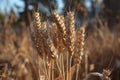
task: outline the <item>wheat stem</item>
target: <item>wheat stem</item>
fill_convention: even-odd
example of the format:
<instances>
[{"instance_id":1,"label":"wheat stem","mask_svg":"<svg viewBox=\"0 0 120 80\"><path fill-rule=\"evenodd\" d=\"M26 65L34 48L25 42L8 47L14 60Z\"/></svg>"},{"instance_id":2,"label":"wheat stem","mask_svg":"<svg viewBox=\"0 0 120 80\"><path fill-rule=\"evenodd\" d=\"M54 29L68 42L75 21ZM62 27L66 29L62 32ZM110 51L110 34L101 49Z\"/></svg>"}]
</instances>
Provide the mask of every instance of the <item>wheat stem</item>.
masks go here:
<instances>
[{"instance_id":1,"label":"wheat stem","mask_svg":"<svg viewBox=\"0 0 120 80\"><path fill-rule=\"evenodd\" d=\"M49 80L51 80L51 60L50 63L48 65L48 74Z\"/></svg>"},{"instance_id":2,"label":"wheat stem","mask_svg":"<svg viewBox=\"0 0 120 80\"><path fill-rule=\"evenodd\" d=\"M43 59L43 62L45 73L47 80L49 80L48 74L47 71L45 59Z\"/></svg>"},{"instance_id":3,"label":"wheat stem","mask_svg":"<svg viewBox=\"0 0 120 80\"><path fill-rule=\"evenodd\" d=\"M59 65L57 60L56 59L56 63L60 76L62 76L62 73Z\"/></svg>"},{"instance_id":4,"label":"wheat stem","mask_svg":"<svg viewBox=\"0 0 120 80\"><path fill-rule=\"evenodd\" d=\"M54 80L54 60L52 60L52 80Z\"/></svg>"},{"instance_id":5,"label":"wheat stem","mask_svg":"<svg viewBox=\"0 0 120 80\"><path fill-rule=\"evenodd\" d=\"M70 80L72 80L71 75L71 66L72 60L72 56L70 56L70 58L69 69L70 74L69 74L70 76Z\"/></svg>"},{"instance_id":6,"label":"wheat stem","mask_svg":"<svg viewBox=\"0 0 120 80\"><path fill-rule=\"evenodd\" d=\"M76 64L76 68L77 66L76 71L76 80L78 79L78 75L79 69L79 64Z\"/></svg>"},{"instance_id":7,"label":"wheat stem","mask_svg":"<svg viewBox=\"0 0 120 80\"><path fill-rule=\"evenodd\" d=\"M65 76L64 65L64 59L63 54L61 54L61 58L62 66L63 78L65 80Z\"/></svg>"},{"instance_id":8,"label":"wheat stem","mask_svg":"<svg viewBox=\"0 0 120 80\"><path fill-rule=\"evenodd\" d=\"M89 55L85 54L85 77L87 80L88 70L88 56Z\"/></svg>"},{"instance_id":9,"label":"wheat stem","mask_svg":"<svg viewBox=\"0 0 120 80\"><path fill-rule=\"evenodd\" d=\"M66 80L68 80L68 76L69 66L69 53L67 51L67 63L66 68L67 66L66 71Z\"/></svg>"}]
</instances>

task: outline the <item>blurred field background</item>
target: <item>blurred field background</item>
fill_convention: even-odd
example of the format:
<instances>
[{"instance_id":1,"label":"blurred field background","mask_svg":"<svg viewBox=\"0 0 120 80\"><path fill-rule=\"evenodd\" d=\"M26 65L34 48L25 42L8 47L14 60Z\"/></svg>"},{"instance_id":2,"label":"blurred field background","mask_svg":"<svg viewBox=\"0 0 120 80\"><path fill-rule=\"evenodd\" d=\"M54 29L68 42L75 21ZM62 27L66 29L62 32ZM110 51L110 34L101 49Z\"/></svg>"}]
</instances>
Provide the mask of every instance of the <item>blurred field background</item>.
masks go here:
<instances>
[{"instance_id":1,"label":"blurred field background","mask_svg":"<svg viewBox=\"0 0 120 80\"><path fill-rule=\"evenodd\" d=\"M79 78L78 80L85 80L85 76L86 72L88 74L92 72L97 72L102 73L104 69L109 69L111 72L110 76L112 80L120 80L120 0L0 0L0 80L39 80L38 77L38 71L39 67L37 63L36 64L36 59L38 56L37 52L34 50L33 45L31 39L31 27L34 27L33 10L33 5L35 10L38 10L41 14L41 20L43 21L48 20L52 21L52 19L51 14L52 10L56 10L58 14L62 15L66 15L69 10L74 10L75 12L75 22L76 28L82 26L85 22L86 26L85 39L85 49L84 53L87 54L87 64L85 58L86 57L84 54L82 61L80 65ZM90 76L90 80L100 80L98 77L94 76ZM55 80L59 80L61 79L57 79Z\"/></svg>"}]
</instances>

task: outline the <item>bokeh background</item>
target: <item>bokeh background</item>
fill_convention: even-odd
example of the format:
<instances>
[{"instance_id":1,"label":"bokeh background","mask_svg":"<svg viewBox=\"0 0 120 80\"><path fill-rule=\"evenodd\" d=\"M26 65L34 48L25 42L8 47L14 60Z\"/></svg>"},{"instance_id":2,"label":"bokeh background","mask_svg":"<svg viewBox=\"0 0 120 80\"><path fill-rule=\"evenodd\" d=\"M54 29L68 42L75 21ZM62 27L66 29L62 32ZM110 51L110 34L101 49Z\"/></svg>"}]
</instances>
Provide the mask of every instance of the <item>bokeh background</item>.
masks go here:
<instances>
[{"instance_id":1,"label":"bokeh background","mask_svg":"<svg viewBox=\"0 0 120 80\"><path fill-rule=\"evenodd\" d=\"M23 63L24 62L24 58L29 55L30 59L34 61L37 55L35 56L32 45L30 35L30 31L31 27L34 27L33 10L33 9L38 10L41 14L42 18L41 16L42 21L49 20L52 22L51 11L56 10L58 14L62 15L66 15L68 11L74 10L75 12L75 19L76 27L80 27L83 23L86 23L87 27L86 28L85 51L88 55L88 63L87 72L98 72L102 73L103 69L109 69L111 70L111 74L110 76L112 80L120 80L120 0L0 0L0 79L7 80L12 80L13 77L17 79L18 80L38 80L30 76L33 75L32 71L28 74L23 71L20 67ZM85 66L84 65L84 57L83 60L81 64L83 64L80 68L79 79L84 79ZM30 70L31 68L27 63L26 65ZM93 75L93 77L91 80L98 80L100 79L95 79Z\"/></svg>"}]
</instances>

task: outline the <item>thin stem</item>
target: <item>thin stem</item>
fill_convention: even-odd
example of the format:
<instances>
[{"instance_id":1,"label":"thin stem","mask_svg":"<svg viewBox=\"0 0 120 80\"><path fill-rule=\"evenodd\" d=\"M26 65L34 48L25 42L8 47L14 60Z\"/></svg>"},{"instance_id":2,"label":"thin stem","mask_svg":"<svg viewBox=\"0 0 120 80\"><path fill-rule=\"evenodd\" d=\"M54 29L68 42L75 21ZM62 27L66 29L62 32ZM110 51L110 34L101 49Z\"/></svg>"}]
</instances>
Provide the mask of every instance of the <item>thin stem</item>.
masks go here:
<instances>
[{"instance_id":1,"label":"thin stem","mask_svg":"<svg viewBox=\"0 0 120 80\"><path fill-rule=\"evenodd\" d=\"M78 75L79 69L79 64L76 64L76 68L77 66L76 71L76 80L78 79Z\"/></svg>"},{"instance_id":2,"label":"thin stem","mask_svg":"<svg viewBox=\"0 0 120 80\"><path fill-rule=\"evenodd\" d=\"M67 66L66 71L66 80L68 80L68 72L69 60L69 53L67 51L67 63L66 68Z\"/></svg>"},{"instance_id":3,"label":"thin stem","mask_svg":"<svg viewBox=\"0 0 120 80\"><path fill-rule=\"evenodd\" d=\"M54 80L54 60L52 60L52 80Z\"/></svg>"},{"instance_id":4,"label":"thin stem","mask_svg":"<svg viewBox=\"0 0 120 80\"><path fill-rule=\"evenodd\" d=\"M62 59L61 63L62 61L62 66L63 76L64 80L65 80L65 76L64 65L64 61L63 54L61 54L61 59L62 57L61 61Z\"/></svg>"},{"instance_id":5,"label":"thin stem","mask_svg":"<svg viewBox=\"0 0 120 80\"><path fill-rule=\"evenodd\" d=\"M57 65L60 76L62 76L62 73L59 65L56 59L56 65Z\"/></svg>"},{"instance_id":6,"label":"thin stem","mask_svg":"<svg viewBox=\"0 0 120 80\"><path fill-rule=\"evenodd\" d=\"M38 56L38 63L39 75L39 80L41 80L41 76L45 76L44 77L46 76L46 72L45 69L44 71L45 67L44 68L40 66L41 62L40 63L41 60ZM44 60L43 63L44 65Z\"/></svg>"},{"instance_id":7,"label":"thin stem","mask_svg":"<svg viewBox=\"0 0 120 80\"><path fill-rule=\"evenodd\" d=\"M63 75L63 73L62 70L63 72L62 67L62 53L60 53L60 59L59 59L61 72Z\"/></svg>"},{"instance_id":8,"label":"thin stem","mask_svg":"<svg viewBox=\"0 0 120 80\"><path fill-rule=\"evenodd\" d=\"M70 77L69 75L70 78L68 79L72 80L71 73L71 66L72 60L72 56L70 56L70 60L69 67L70 75L69 73Z\"/></svg>"},{"instance_id":9,"label":"thin stem","mask_svg":"<svg viewBox=\"0 0 120 80\"><path fill-rule=\"evenodd\" d=\"M40 63L38 58L38 67L39 71L38 69L39 73L39 80L40 80L41 72L40 67Z\"/></svg>"},{"instance_id":10,"label":"thin stem","mask_svg":"<svg viewBox=\"0 0 120 80\"><path fill-rule=\"evenodd\" d=\"M51 60L50 62L48 74L49 76L49 80L51 80Z\"/></svg>"},{"instance_id":11,"label":"thin stem","mask_svg":"<svg viewBox=\"0 0 120 80\"><path fill-rule=\"evenodd\" d=\"M47 69L45 63L45 58L43 61L45 72L46 78L49 80L47 72Z\"/></svg>"},{"instance_id":12,"label":"thin stem","mask_svg":"<svg viewBox=\"0 0 120 80\"><path fill-rule=\"evenodd\" d=\"M88 70L88 56L89 55L85 54L85 79L87 80Z\"/></svg>"}]
</instances>

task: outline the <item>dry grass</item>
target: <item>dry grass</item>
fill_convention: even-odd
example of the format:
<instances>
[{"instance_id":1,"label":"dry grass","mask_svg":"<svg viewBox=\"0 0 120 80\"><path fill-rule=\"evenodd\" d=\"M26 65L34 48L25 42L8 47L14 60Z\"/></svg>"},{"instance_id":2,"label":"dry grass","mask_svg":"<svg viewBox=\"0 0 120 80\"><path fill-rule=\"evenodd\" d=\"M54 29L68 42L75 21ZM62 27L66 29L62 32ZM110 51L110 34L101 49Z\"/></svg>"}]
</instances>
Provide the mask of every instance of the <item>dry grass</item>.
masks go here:
<instances>
[{"instance_id":1,"label":"dry grass","mask_svg":"<svg viewBox=\"0 0 120 80\"><path fill-rule=\"evenodd\" d=\"M5 80L82 80L88 78L88 80L110 80L110 79L114 80L118 80L120 79L119 75L120 73L114 71L119 70L120 50L120 33L119 26L115 29L111 30L107 27L106 23L103 23L104 26L97 28L95 23L91 25L93 27L87 27L86 29L86 24L83 24L83 26L79 28L75 29L75 25L74 12L70 12L65 16L58 15L57 13L53 13L53 18L54 22L49 21L41 21L41 19L38 12L36 13L35 11L34 15L35 21L35 25L31 27L31 28L30 32L29 29L25 27L18 26L17 28L13 28L11 23L7 22L5 23L8 23L4 25L0 25L0 79ZM85 55L87 56L85 59Z\"/></svg>"}]
</instances>

